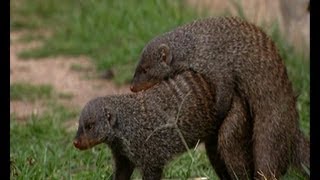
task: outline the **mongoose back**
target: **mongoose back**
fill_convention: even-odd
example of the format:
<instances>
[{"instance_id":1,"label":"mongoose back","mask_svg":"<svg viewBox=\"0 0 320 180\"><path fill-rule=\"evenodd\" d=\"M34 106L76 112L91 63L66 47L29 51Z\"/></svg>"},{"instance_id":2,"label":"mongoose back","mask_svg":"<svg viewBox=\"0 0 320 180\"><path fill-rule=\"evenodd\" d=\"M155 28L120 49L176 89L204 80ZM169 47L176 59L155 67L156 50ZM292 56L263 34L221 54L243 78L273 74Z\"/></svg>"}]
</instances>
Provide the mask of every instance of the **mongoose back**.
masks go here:
<instances>
[{"instance_id":1,"label":"mongoose back","mask_svg":"<svg viewBox=\"0 0 320 180\"><path fill-rule=\"evenodd\" d=\"M131 90L135 92L146 89L160 82L185 71L192 71L200 73L210 84L215 84L215 90L216 101L213 107L215 117L221 124L230 109L232 98L232 93L235 89L248 105L248 110L253 120L253 150L255 173L255 178L262 178L261 173L268 179L281 176L286 172L294 154L299 154L298 146L303 146L308 155L310 148L304 146L308 143L306 138L300 137L301 133L299 129L295 95L284 64L273 41L260 29L254 25L237 18L229 17L218 17L198 20L178 27L171 31L158 36L151 40L143 49L132 83ZM305 158L304 164L309 167L309 159Z\"/></svg>"},{"instance_id":2,"label":"mongoose back","mask_svg":"<svg viewBox=\"0 0 320 180\"><path fill-rule=\"evenodd\" d=\"M214 106L215 98L209 89L208 85L204 79L198 74L191 72L185 72L146 91L133 94L119 95L109 96L96 98L88 102L83 109L80 116L78 129L74 144L78 149L87 149L93 146L101 143L105 143L111 148L115 162L114 179L129 179L135 167L137 167L141 170L143 179L160 179L164 165L175 156L186 151L189 148L193 148L198 142L205 142L207 153L211 162L217 162L213 165L215 169L225 166L224 162L216 159L216 144L212 143L211 138L217 138L217 130L215 126L215 120L210 107ZM252 171L249 160L245 159L242 163L245 167L241 167L242 172L246 167L248 172ZM239 105L234 106L237 108L242 106L239 101L233 101ZM231 178L227 173L220 176L222 177Z\"/></svg>"}]
</instances>

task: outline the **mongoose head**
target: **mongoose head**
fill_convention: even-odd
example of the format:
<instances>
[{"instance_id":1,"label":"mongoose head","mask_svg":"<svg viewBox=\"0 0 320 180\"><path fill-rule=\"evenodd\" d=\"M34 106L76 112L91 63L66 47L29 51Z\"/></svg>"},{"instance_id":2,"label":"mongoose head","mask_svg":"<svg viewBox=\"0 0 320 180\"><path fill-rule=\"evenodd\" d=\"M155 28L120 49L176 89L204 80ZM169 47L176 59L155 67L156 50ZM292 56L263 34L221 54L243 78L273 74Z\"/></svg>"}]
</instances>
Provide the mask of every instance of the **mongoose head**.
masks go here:
<instances>
[{"instance_id":1,"label":"mongoose head","mask_svg":"<svg viewBox=\"0 0 320 180\"><path fill-rule=\"evenodd\" d=\"M156 37L149 42L142 51L138 65L137 65L130 89L134 92L145 90L162 81L175 76L177 74L189 69L188 59L192 59L192 54L194 53L195 43L195 39L192 33L180 30L174 30L174 31L163 34Z\"/></svg>"},{"instance_id":2,"label":"mongoose head","mask_svg":"<svg viewBox=\"0 0 320 180\"><path fill-rule=\"evenodd\" d=\"M136 92L147 89L160 82L165 79L168 79L173 73L171 66L170 66L172 62L173 56L169 46L167 43L159 43L155 41L148 44L144 49L141 55L140 60L138 64L130 87L131 91Z\"/></svg>"},{"instance_id":3,"label":"mongoose head","mask_svg":"<svg viewBox=\"0 0 320 180\"><path fill-rule=\"evenodd\" d=\"M113 138L113 133L112 126L114 125L116 118L112 112L105 106L105 102L103 98L95 98L87 103L83 109L80 116L78 128L76 136L73 143L75 147L81 150L87 149L104 142L109 141Z\"/></svg>"}]
</instances>

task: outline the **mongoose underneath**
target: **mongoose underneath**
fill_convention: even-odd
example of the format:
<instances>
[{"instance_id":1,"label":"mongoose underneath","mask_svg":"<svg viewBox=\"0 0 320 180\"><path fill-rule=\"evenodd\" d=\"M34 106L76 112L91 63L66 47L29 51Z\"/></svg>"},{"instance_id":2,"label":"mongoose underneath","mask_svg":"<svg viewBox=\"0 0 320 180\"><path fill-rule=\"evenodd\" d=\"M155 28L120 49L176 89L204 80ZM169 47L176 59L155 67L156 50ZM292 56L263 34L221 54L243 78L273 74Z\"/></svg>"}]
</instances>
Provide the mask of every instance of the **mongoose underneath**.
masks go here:
<instances>
[{"instance_id":1,"label":"mongoose underneath","mask_svg":"<svg viewBox=\"0 0 320 180\"><path fill-rule=\"evenodd\" d=\"M105 143L111 148L115 162L114 174L113 179L129 179L135 167L140 168L143 179L157 180L161 178L164 165L175 156L186 151L189 148L193 148L198 142L204 142L207 150L207 154L215 169L221 169L225 170L227 165L216 155L217 149L216 144L212 143L212 139L217 139L217 130L214 125L215 123L210 107L214 106L215 98L209 89L208 85L204 79L198 74L191 72L185 72L173 78L163 82L146 91L133 94L119 95L100 97L94 99L88 102L83 109L80 116L78 129L74 144L78 149L86 149L101 143ZM231 166L230 169L240 169L239 175L241 178L244 171L250 175L244 177L250 177L253 167L244 151L237 156L243 156L243 162L238 162L240 168ZM240 98L235 97L232 109L237 108L230 120L245 118L247 116L236 111L246 112L241 103ZM231 177L227 172L219 175L223 179L228 179ZM240 147L250 147L250 144L244 144ZM235 148L235 152L240 151Z\"/></svg>"},{"instance_id":2,"label":"mongoose underneath","mask_svg":"<svg viewBox=\"0 0 320 180\"><path fill-rule=\"evenodd\" d=\"M304 164L309 168L309 142L299 129L298 114L296 107L296 98L284 64L273 41L258 27L238 18L228 17L216 17L197 20L176 28L171 31L158 36L151 40L144 48L133 78L131 90L135 92L146 89L164 80L186 71L192 71L200 73L211 84L215 84L214 88L216 99L215 106L213 106L215 119L221 122L216 122L215 126L223 121L230 109L233 91L237 91L248 106L248 110L253 121L253 157L255 178L262 178L261 173L268 179L278 178L286 172L291 161ZM296 160L291 158L298 157L302 152L303 148L306 156L302 159Z\"/></svg>"}]
</instances>

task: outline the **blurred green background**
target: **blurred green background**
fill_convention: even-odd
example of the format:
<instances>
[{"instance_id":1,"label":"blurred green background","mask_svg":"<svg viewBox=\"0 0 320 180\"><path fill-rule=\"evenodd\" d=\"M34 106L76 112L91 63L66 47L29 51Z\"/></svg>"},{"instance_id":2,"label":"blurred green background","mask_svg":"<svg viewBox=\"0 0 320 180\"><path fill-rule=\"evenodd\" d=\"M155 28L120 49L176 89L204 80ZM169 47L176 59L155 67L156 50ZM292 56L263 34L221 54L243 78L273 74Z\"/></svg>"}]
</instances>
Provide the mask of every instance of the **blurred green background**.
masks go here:
<instances>
[{"instance_id":1,"label":"blurred green background","mask_svg":"<svg viewBox=\"0 0 320 180\"><path fill-rule=\"evenodd\" d=\"M18 53L18 57L23 60L32 60L60 56L72 57L85 56L91 60L95 67L92 71L99 73L109 71L113 73L111 80L114 84L120 86L128 84L131 79L142 48L152 38L177 26L198 18L212 15L205 10L199 11L184 1L156 0L145 1L135 0L128 1L122 0L64 0L35 0L31 1L23 0L12 0L10 8L10 32L26 32L17 42L22 43L37 41L41 41L41 46L24 50ZM112 163L110 151L104 145L100 145L90 150L79 152L71 145L76 129L69 130L63 125L70 120L76 120L81 108L70 108L60 103L57 99L61 98L68 100L72 98L72 94L58 92L50 83L41 85L30 82L18 82L10 81L10 102L27 102L34 103L41 100L46 108L41 114L34 113L24 116L23 124L15 111L11 112L10 121L10 173L12 179L109 179L112 172ZM309 84L310 80L309 73L309 58L302 53L297 51L284 37L280 30L278 21L263 27L276 43L286 64L290 79L298 96L298 106L301 128L309 137ZM184 179L194 177L208 177L212 179L217 179L208 161L203 150L192 152L193 159L186 153L172 162L166 167L164 178ZM302 179L298 173L292 170L282 179ZM236 7L238 15L245 19L244 10L240 5ZM139 173L135 172L133 177L137 178L141 177ZM230 15L230 12L226 11L219 15ZM75 65L73 69L82 69ZM44 33L39 32L49 32L49 36Z\"/></svg>"}]
</instances>

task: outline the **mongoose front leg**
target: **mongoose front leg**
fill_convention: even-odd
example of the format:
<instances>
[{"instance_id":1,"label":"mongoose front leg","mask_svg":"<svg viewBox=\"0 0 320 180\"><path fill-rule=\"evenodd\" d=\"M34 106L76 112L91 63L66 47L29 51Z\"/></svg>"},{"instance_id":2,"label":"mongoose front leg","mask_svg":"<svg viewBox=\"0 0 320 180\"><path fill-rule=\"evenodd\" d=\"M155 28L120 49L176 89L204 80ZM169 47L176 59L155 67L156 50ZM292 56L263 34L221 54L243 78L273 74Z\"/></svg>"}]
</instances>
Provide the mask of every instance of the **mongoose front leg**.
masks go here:
<instances>
[{"instance_id":1,"label":"mongoose front leg","mask_svg":"<svg viewBox=\"0 0 320 180\"><path fill-rule=\"evenodd\" d=\"M219 89L218 87L217 91L216 100L216 104L214 108L215 110L215 115L219 120L219 122L222 122L225 118L227 115L229 111L231 106L232 96L232 95L227 93L224 89Z\"/></svg>"},{"instance_id":2,"label":"mongoose front leg","mask_svg":"<svg viewBox=\"0 0 320 180\"><path fill-rule=\"evenodd\" d=\"M115 162L115 166L113 174L113 180L130 180L130 178L132 174L135 167L133 163L126 157L117 152L114 152L113 150L113 155Z\"/></svg>"},{"instance_id":3,"label":"mongoose front leg","mask_svg":"<svg viewBox=\"0 0 320 180\"><path fill-rule=\"evenodd\" d=\"M231 179L230 175L228 173L227 168L219 153L218 154L217 143L217 136L211 136L205 142L206 153L211 164L215 171L217 175L220 179L227 180Z\"/></svg>"},{"instance_id":4,"label":"mongoose front leg","mask_svg":"<svg viewBox=\"0 0 320 180\"><path fill-rule=\"evenodd\" d=\"M226 118L231 107L234 89L235 86L234 86L231 75L225 76L216 75L215 77L211 77L209 80L214 83L210 83L210 88L212 92L215 96L215 104L213 108L213 112L216 119L217 117L217 122L221 124L215 124L216 125L218 129L225 118Z\"/></svg>"},{"instance_id":5,"label":"mongoose front leg","mask_svg":"<svg viewBox=\"0 0 320 180\"><path fill-rule=\"evenodd\" d=\"M143 167L142 178L144 180L161 180L162 172L163 172L163 168L161 167L151 167L153 166L146 167L146 165L144 169Z\"/></svg>"}]
</instances>

